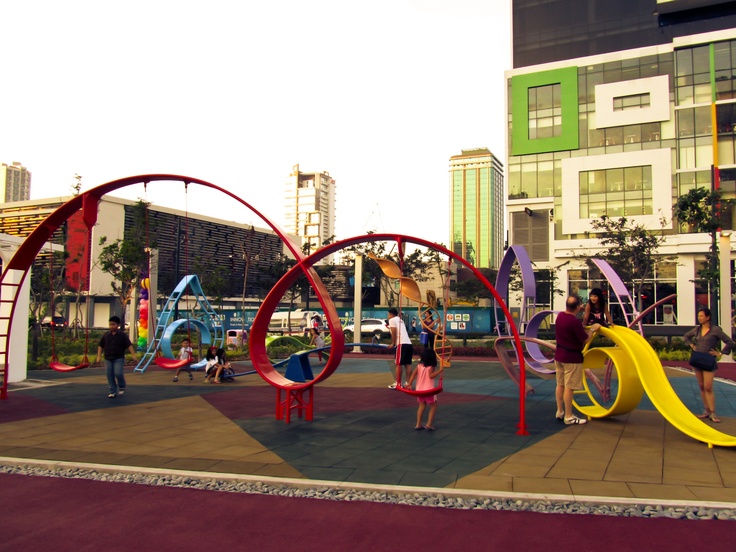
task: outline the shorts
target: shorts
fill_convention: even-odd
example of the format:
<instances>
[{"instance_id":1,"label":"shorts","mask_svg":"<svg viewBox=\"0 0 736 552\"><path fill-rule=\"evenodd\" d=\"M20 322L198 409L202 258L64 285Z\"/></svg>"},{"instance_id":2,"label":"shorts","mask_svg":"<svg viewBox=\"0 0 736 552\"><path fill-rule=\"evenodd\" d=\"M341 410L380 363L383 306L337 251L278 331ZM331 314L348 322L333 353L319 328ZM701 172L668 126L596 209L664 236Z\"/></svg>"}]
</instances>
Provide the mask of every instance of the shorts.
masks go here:
<instances>
[{"instance_id":1,"label":"shorts","mask_svg":"<svg viewBox=\"0 0 736 552\"><path fill-rule=\"evenodd\" d=\"M434 404L438 402L437 397L436 395L429 395L431 396L418 397L417 399L418 403Z\"/></svg>"},{"instance_id":2,"label":"shorts","mask_svg":"<svg viewBox=\"0 0 736 552\"><path fill-rule=\"evenodd\" d=\"M562 363L555 360L556 374L556 379L557 385L569 389L577 390L583 388L583 384L582 380L583 374L583 363Z\"/></svg>"},{"instance_id":3,"label":"shorts","mask_svg":"<svg viewBox=\"0 0 736 552\"><path fill-rule=\"evenodd\" d=\"M413 344L402 344L397 348L396 355L396 364L404 366L412 364L413 350Z\"/></svg>"}]
</instances>

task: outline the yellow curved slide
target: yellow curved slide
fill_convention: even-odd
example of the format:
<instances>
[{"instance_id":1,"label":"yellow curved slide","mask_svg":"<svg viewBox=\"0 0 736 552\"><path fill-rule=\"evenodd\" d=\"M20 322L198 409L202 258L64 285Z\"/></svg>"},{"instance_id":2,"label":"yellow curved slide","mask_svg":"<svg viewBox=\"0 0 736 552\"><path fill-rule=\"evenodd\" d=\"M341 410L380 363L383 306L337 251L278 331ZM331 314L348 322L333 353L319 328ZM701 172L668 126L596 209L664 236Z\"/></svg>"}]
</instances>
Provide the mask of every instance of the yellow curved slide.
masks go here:
<instances>
[{"instance_id":1,"label":"yellow curved slide","mask_svg":"<svg viewBox=\"0 0 736 552\"><path fill-rule=\"evenodd\" d=\"M630 360L637 371L644 389L655 407L670 424L687 435L697 440L707 443L711 448L715 445L727 447L736 446L736 437L720 432L696 417L681 401L670 384L660 360L654 350L641 335L630 329L622 326L616 326L612 328L602 328L599 333L610 339L630 353Z\"/></svg>"}]
</instances>

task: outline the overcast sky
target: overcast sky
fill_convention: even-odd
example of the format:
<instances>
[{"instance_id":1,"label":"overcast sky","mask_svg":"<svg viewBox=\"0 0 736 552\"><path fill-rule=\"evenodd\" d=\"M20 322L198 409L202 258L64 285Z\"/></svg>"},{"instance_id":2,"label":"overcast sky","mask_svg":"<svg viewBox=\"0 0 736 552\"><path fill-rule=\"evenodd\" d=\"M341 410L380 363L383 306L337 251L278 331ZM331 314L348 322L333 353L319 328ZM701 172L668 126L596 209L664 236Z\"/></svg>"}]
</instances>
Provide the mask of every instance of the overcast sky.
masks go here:
<instances>
[{"instance_id":1,"label":"overcast sky","mask_svg":"<svg viewBox=\"0 0 736 552\"><path fill-rule=\"evenodd\" d=\"M83 190L115 179L143 173L173 173L204 179L232 191L283 225L284 183L295 163L304 171L328 171L337 182L337 238L342 239L371 230L405 233L448 244L449 157L469 148L486 147L505 162L504 70L510 68L510 0L377 0L359 3L346 0L211 0L207 2L152 0L118 3L76 0L7 0L3 2L0 57L2 61L0 163L20 162L32 172L32 199L69 195L75 172L83 176ZM190 190L184 203L184 185L152 184L144 198L161 205L263 226L261 222L213 191ZM142 186L114 193L132 199L144 196Z\"/></svg>"}]
</instances>

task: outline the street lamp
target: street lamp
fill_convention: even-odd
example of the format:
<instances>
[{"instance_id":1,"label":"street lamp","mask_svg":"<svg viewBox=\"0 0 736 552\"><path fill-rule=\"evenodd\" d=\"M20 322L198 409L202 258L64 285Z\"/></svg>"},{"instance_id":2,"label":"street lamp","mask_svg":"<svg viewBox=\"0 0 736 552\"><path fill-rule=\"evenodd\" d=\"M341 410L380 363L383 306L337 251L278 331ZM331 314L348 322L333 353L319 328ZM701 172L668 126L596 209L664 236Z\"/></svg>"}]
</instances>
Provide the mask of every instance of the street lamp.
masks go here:
<instances>
[{"instance_id":1,"label":"street lamp","mask_svg":"<svg viewBox=\"0 0 736 552\"><path fill-rule=\"evenodd\" d=\"M251 259L246 250L244 245L241 244L241 253L245 263L243 285L241 303L241 325L240 344L241 348L244 346L245 342L244 338L245 334L246 298L246 294L248 274ZM258 254L253 257L254 262L259 260L259 256Z\"/></svg>"}]
</instances>

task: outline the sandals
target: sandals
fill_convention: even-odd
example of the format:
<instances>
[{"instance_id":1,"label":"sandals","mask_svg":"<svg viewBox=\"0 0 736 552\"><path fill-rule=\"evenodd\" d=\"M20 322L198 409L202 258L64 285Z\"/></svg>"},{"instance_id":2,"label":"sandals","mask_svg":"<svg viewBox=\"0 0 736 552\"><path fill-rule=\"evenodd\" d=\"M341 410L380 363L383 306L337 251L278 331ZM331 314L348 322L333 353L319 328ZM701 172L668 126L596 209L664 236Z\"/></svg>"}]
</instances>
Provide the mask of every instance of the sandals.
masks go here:
<instances>
[{"instance_id":1,"label":"sandals","mask_svg":"<svg viewBox=\"0 0 736 552\"><path fill-rule=\"evenodd\" d=\"M709 411L705 410L702 414L697 415L696 417L700 419L706 419L711 417L711 413Z\"/></svg>"},{"instance_id":2,"label":"sandals","mask_svg":"<svg viewBox=\"0 0 736 552\"><path fill-rule=\"evenodd\" d=\"M555 417L558 422L563 422L564 420L564 411L557 411Z\"/></svg>"},{"instance_id":3,"label":"sandals","mask_svg":"<svg viewBox=\"0 0 736 552\"><path fill-rule=\"evenodd\" d=\"M413 429L415 430L421 430L426 429L422 426L418 426Z\"/></svg>"},{"instance_id":4,"label":"sandals","mask_svg":"<svg viewBox=\"0 0 736 552\"><path fill-rule=\"evenodd\" d=\"M722 422L720 420L715 413L716 412L712 412L709 417L712 423L718 423Z\"/></svg>"},{"instance_id":5,"label":"sandals","mask_svg":"<svg viewBox=\"0 0 736 552\"><path fill-rule=\"evenodd\" d=\"M221 380L217 379L215 379L214 382L216 384L220 384L221 382Z\"/></svg>"}]
</instances>

